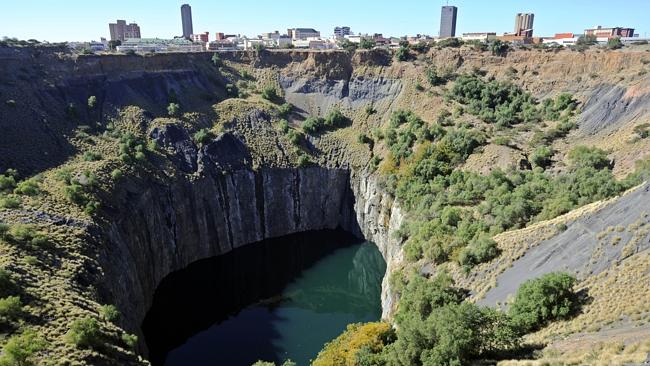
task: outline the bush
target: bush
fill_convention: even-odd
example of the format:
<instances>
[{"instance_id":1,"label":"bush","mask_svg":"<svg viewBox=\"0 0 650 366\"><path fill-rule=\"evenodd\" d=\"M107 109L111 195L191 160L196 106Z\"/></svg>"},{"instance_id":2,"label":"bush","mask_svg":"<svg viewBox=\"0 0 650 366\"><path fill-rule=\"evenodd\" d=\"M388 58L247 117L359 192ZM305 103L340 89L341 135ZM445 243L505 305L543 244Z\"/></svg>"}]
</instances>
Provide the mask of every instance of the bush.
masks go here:
<instances>
[{"instance_id":1,"label":"bush","mask_svg":"<svg viewBox=\"0 0 650 366\"><path fill-rule=\"evenodd\" d=\"M289 127L288 121L284 119L281 119L278 123L278 128L280 131L281 132L287 134L290 128Z\"/></svg>"},{"instance_id":2,"label":"bush","mask_svg":"<svg viewBox=\"0 0 650 366\"><path fill-rule=\"evenodd\" d=\"M134 349L137 344L138 339L137 335L123 333L121 337L123 343L130 349Z\"/></svg>"},{"instance_id":3,"label":"bush","mask_svg":"<svg viewBox=\"0 0 650 366\"><path fill-rule=\"evenodd\" d=\"M488 262L499 255L499 250L495 241L488 237L483 236L466 247L461 252L459 256L459 264L469 268L482 263Z\"/></svg>"},{"instance_id":4,"label":"bush","mask_svg":"<svg viewBox=\"0 0 650 366\"><path fill-rule=\"evenodd\" d=\"M503 42L499 40L495 40L490 43L489 48L493 55L497 56L504 57L506 56L510 48L507 42Z\"/></svg>"},{"instance_id":5,"label":"bush","mask_svg":"<svg viewBox=\"0 0 650 366\"><path fill-rule=\"evenodd\" d=\"M303 154L299 156L298 161L298 167L305 167L311 164L311 160L309 156L305 154Z\"/></svg>"},{"instance_id":6,"label":"bush","mask_svg":"<svg viewBox=\"0 0 650 366\"><path fill-rule=\"evenodd\" d=\"M302 139L302 137L300 133L294 130L290 129L287 133L287 137L292 145L297 146L299 145Z\"/></svg>"},{"instance_id":7,"label":"bush","mask_svg":"<svg viewBox=\"0 0 650 366\"><path fill-rule=\"evenodd\" d=\"M279 115L282 117L286 117L291 113L293 109L293 105L289 103L285 103L278 107L278 109Z\"/></svg>"},{"instance_id":8,"label":"bush","mask_svg":"<svg viewBox=\"0 0 650 366\"><path fill-rule=\"evenodd\" d=\"M96 96L90 96L87 101L87 105L89 109L94 109L96 106L97 100Z\"/></svg>"},{"instance_id":9,"label":"bush","mask_svg":"<svg viewBox=\"0 0 650 366\"><path fill-rule=\"evenodd\" d=\"M410 58L410 52L408 47L401 46L397 51L396 50L395 56L398 61L408 61Z\"/></svg>"},{"instance_id":10,"label":"bush","mask_svg":"<svg viewBox=\"0 0 650 366\"><path fill-rule=\"evenodd\" d=\"M393 330L389 324L377 322L378 323L354 324L348 325L346 330L335 339L325 345L311 365L314 366L347 365L358 365L358 358L365 352L371 355L375 355L381 352L386 345L392 342L395 336ZM373 356L366 355L367 359Z\"/></svg>"},{"instance_id":11,"label":"bush","mask_svg":"<svg viewBox=\"0 0 650 366\"><path fill-rule=\"evenodd\" d=\"M36 353L44 349L47 343L35 332L31 330L28 330L20 335L14 335L8 340L3 349L3 353L0 357L0 365L5 366L28 366L37 365L33 357Z\"/></svg>"},{"instance_id":12,"label":"bush","mask_svg":"<svg viewBox=\"0 0 650 366\"><path fill-rule=\"evenodd\" d=\"M609 39L607 43L607 47L608 49L613 50L623 48L623 44L620 39L620 38L616 37L618 38L613 38Z\"/></svg>"},{"instance_id":13,"label":"bush","mask_svg":"<svg viewBox=\"0 0 650 366\"><path fill-rule=\"evenodd\" d=\"M37 230L36 226L31 224L15 224L10 226L8 231L6 235L10 240L16 243L24 244L28 244L34 247L38 247L43 245L48 242L48 238L46 234Z\"/></svg>"},{"instance_id":14,"label":"bush","mask_svg":"<svg viewBox=\"0 0 650 366\"><path fill-rule=\"evenodd\" d=\"M103 156L99 153L90 151L86 151L83 155L83 160L86 161L90 162L94 161L98 161L102 160Z\"/></svg>"},{"instance_id":15,"label":"bush","mask_svg":"<svg viewBox=\"0 0 650 366\"><path fill-rule=\"evenodd\" d=\"M169 104L167 108L167 112L170 117L177 117L180 113L180 105L176 103L169 103Z\"/></svg>"},{"instance_id":16,"label":"bush","mask_svg":"<svg viewBox=\"0 0 650 366\"><path fill-rule=\"evenodd\" d=\"M10 322L15 320L21 315L22 311L22 303L19 296L10 296L8 297L0 299L0 318L6 319L4 321Z\"/></svg>"},{"instance_id":17,"label":"bush","mask_svg":"<svg viewBox=\"0 0 650 366\"><path fill-rule=\"evenodd\" d=\"M214 66L219 67L223 64L221 59L217 53L214 53L212 57L211 56L211 60L214 65Z\"/></svg>"},{"instance_id":18,"label":"bush","mask_svg":"<svg viewBox=\"0 0 650 366\"><path fill-rule=\"evenodd\" d=\"M313 135L319 132L323 129L324 125L324 120L320 118L314 117L308 117L304 122L302 128L305 133Z\"/></svg>"},{"instance_id":19,"label":"bush","mask_svg":"<svg viewBox=\"0 0 650 366\"><path fill-rule=\"evenodd\" d=\"M447 82L447 78L446 75L443 75L438 72L435 67L429 67L431 68L427 69L426 76L427 74L427 79L432 86L437 86L445 84Z\"/></svg>"},{"instance_id":20,"label":"bush","mask_svg":"<svg viewBox=\"0 0 650 366\"><path fill-rule=\"evenodd\" d=\"M23 195L32 196L38 195L40 192L40 188L38 180L35 178L31 178L20 182L19 182L14 190L14 193Z\"/></svg>"},{"instance_id":21,"label":"bush","mask_svg":"<svg viewBox=\"0 0 650 366\"><path fill-rule=\"evenodd\" d=\"M195 133L193 137L195 142L200 146L202 146L207 144L212 141L214 137L210 129L207 128L203 128Z\"/></svg>"},{"instance_id":22,"label":"bush","mask_svg":"<svg viewBox=\"0 0 650 366\"><path fill-rule=\"evenodd\" d=\"M96 319L89 317L75 320L71 323L70 328L66 336L66 340L70 343L82 348L95 348L101 345L103 337L98 323Z\"/></svg>"},{"instance_id":23,"label":"bush","mask_svg":"<svg viewBox=\"0 0 650 366\"><path fill-rule=\"evenodd\" d=\"M515 297L514 301L510 307L509 313L513 320L514 324L525 332L533 331L541 328L552 321L566 319L575 313L579 306L578 295L572 290L576 282L576 278L566 273L557 272L544 275L539 278L526 281L519 288Z\"/></svg>"},{"instance_id":24,"label":"bush","mask_svg":"<svg viewBox=\"0 0 650 366\"><path fill-rule=\"evenodd\" d=\"M372 49L376 46L376 42L374 40L366 38L362 38L360 42L359 47L363 49Z\"/></svg>"},{"instance_id":25,"label":"bush","mask_svg":"<svg viewBox=\"0 0 650 366\"><path fill-rule=\"evenodd\" d=\"M274 86L268 85L270 86L265 86L262 91L261 96L265 99L272 102L277 102L275 101L279 100L279 96L277 90Z\"/></svg>"},{"instance_id":26,"label":"bush","mask_svg":"<svg viewBox=\"0 0 650 366\"><path fill-rule=\"evenodd\" d=\"M11 192L16 186L16 182L14 176L10 175L6 174L0 175L0 192Z\"/></svg>"},{"instance_id":27,"label":"bush","mask_svg":"<svg viewBox=\"0 0 650 366\"><path fill-rule=\"evenodd\" d=\"M327 115L324 120L324 127L331 129L341 128L347 126L351 121L345 116L343 114L339 109L332 109Z\"/></svg>"},{"instance_id":28,"label":"bush","mask_svg":"<svg viewBox=\"0 0 650 366\"><path fill-rule=\"evenodd\" d=\"M650 123L644 123L636 126L634 127L634 131L637 135L638 133L639 138L644 139L650 137ZM0 189L1 191L1 186Z\"/></svg>"},{"instance_id":29,"label":"bush","mask_svg":"<svg viewBox=\"0 0 650 366\"><path fill-rule=\"evenodd\" d=\"M0 297L4 297L9 296L15 293L17 287L10 274L4 269L0 269Z\"/></svg>"},{"instance_id":30,"label":"bush","mask_svg":"<svg viewBox=\"0 0 650 366\"><path fill-rule=\"evenodd\" d=\"M555 152L550 147L544 146L539 146L533 153L530 160L533 165L543 168L546 168L552 164L552 158Z\"/></svg>"},{"instance_id":31,"label":"bush","mask_svg":"<svg viewBox=\"0 0 650 366\"><path fill-rule=\"evenodd\" d=\"M581 146L577 146L569 152L568 157L573 168L583 168L590 167L598 170L610 168L611 164L606 151L593 147Z\"/></svg>"},{"instance_id":32,"label":"bush","mask_svg":"<svg viewBox=\"0 0 650 366\"><path fill-rule=\"evenodd\" d=\"M446 48L448 47L453 48L457 48L463 45L463 41L457 38L447 38L437 42L436 45L437 46L441 48Z\"/></svg>"},{"instance_id":33,"label":"bush","mask_svg":"<svg viewBox=\"0 0 650 366\"><path fill-rule=\"evenodd\" d=\"M21 208L20 207L22 202L20 198L20 197L13 195L8 195L10 196L0 197L0 208L13 209Z\"/></svg>"},{"instance_id":34,"label":"bush","mask_svg":"<svg viewBox=\"0 0 650 366\"><path fill-rule=\"evenodd\" d=\"M100 309L100 315L106 320L110 322L114 322L118 320L120 316L120 313L116 306L112 305L102 305Z\"/></svg>"},{"instance_id":35,"label":"bush","mask_svg":"<svg viewBox=\"0 0 650 366\"><path fill-rule=\"evenodd\" d=\"M115 168L111 173L111 178L115 181L117 181L121 179L124 175L124 174L122 171L122 170Z\"/></svg>"}]
</instances>

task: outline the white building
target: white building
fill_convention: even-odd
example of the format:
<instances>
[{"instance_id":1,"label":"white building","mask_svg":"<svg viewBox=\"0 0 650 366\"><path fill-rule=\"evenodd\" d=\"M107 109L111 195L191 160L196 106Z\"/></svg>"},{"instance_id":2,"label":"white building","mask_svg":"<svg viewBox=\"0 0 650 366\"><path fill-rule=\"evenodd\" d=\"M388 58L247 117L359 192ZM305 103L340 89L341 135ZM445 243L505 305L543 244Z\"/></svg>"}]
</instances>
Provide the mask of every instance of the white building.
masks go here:
<instances>
[{"instance_id":1,"label":"white building","mask_svg":"<svg viewBox=\"0 0 650 366\"><path fill-rule=\"evenodd\" d=\"M460 38L464 41L476 41L487 42L496 39L496 32L478 32L476 33L463 33L462 37Z\"/></svg>"},{"instance_id":2,"label":"white building","mask_svg":"<svg viewBox=\"0 0 650 366\"><path fill-rule=\"evenodd\" d=\"M133 51L142 53L151 52L200 52L205 50L205 46L202 44L196 44L184 38L167 39L151 38L132 38L124 41L121 46L117 46L118 52L122 52Z\"/></svg>"},{"instance_id":3,"label":"white building","mask_svg":"<svg viewBox=\"0 0 650 366\"><path fill-rule=\"evenodd\" d=\"M316 29L308 28L294 28L292 29L288 29L287 34L294 40L305 40L311 38L320 38L320 32L315 30Z\"/></svg>"}]
</instances>

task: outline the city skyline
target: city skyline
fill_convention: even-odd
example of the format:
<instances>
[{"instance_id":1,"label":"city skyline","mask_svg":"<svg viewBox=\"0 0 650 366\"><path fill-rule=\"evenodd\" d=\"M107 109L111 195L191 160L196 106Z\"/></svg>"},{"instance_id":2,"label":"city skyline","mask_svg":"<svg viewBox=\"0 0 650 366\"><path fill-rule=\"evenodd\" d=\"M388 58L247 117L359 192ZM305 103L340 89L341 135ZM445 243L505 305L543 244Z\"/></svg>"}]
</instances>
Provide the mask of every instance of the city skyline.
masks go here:
<instances>
[{"instance_id":1,"label":"city skyline","mask_svg":"<svg viewBox=\"0 0 650 366\"><path fill-rule=\"evenodd\" d=\"M421 34L438 35L440 20L440 7L446 5L446 1L405 0L400 2L398 12L394 2L386 0L353 3L336 0L307 7L295 6L302 3L292 0L283 1L292 11L280 6L265 8L254 6L253 0L242 0L235 4L217 4L205 0L187 1L143 1L136 4L123 0L116 0L113 6L94 9L87 1L71 0L64 9L53 0L36 0L27 2L13 2L5 5L5 9L0 16L0 37L4 36L28 39L32 38L54 42L63 41L97 40L101 37L110 38L107 24L115 19L124 19L139 24L143 38L159 37L168 38L183 35L179 7L184 3L189 3L194 13L194 32L221 32L255 36L259 33L296 27L307 27L319 30L325 38L330 36L337 25L350 26L355 33L382 33L387 36L399 36ZM556 33L569 32L581 33L586 29L598 25L632 27L642 37L647 36L650 27L644 15L650 13L650 2L639 0L628 1L625 6L601 0L564 2L560 1L525 1L507 0L494 4L472 0L449 1L450 6L459 7L456 35L468 32L496 32L500 34L512 31L514 16L518 13L535 13L535 36L551 36ZM342 6L330 6L340 2Z\"/></svg>"}]
</instances>

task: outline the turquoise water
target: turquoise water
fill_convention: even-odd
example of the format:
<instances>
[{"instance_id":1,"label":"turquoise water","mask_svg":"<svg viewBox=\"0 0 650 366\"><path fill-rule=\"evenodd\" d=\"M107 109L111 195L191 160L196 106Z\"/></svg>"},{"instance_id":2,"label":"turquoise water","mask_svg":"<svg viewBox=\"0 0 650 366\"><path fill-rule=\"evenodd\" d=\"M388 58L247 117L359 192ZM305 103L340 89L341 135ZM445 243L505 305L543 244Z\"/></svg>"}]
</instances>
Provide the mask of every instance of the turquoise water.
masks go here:
<instances>
[{"instance_id":1,"label":"turquoise water","mask_svg":"<svg viewBox=\"0 0 650 366\"><path fill-rule=\"evenodd\" d=\"M381 283L385 270L385 263L375 245L367 242L335 250L305 269L276 296L245 308L236 315L191 337L181 346L169 352L165 362L165 366L196 365L250 365L258 360L273 361L279 364L288 358L301 366L310 364L324 344L339 335L349 323L375 321L381 318L381 304L380 299Z\"/></svg>"}]
</instances>

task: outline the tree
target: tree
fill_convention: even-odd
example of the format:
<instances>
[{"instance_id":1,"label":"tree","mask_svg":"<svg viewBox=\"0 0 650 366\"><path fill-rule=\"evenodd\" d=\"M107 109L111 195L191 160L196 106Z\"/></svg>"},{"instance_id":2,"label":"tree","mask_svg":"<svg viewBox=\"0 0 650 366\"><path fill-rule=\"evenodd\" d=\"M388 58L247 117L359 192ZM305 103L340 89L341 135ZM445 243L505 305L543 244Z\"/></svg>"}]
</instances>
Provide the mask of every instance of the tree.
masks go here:
<instances>
[{"instance_id":1,"label":"tree","mask_svg":"<svg viewBox=\"0 0 650 366\"><path fill-rule=\"evenodd\" d=\"M193 137L194 137L194 141L200 146L202 146L208 144L214 137L211 131L207 128L203 128L195 133Z\"/></svg>"},{"instance_id":2,"label":"tree","mask_svg":"<svg viewBox=\"0 0 650 366\"><path fill-rule=\"evenodd\" d=\"M266 85L263 89L261 94L263 98L269 101L274 102L278 101L280 99L277 90L274 86L270 85Z\"/></svg>"},{"instance_id":3,"label":"tree","mask_svg":"<svg viewBox=\"0 0 650 366\"><path fill-rule=\"evenodd\" d=\"M358 46L356 43L350 41L350 40L346 38L338 42L338 46L346 51L351 53L355 52Z\"/></svg>"},{"instance_id":4,"label":"tree","mask_svg":"<svg viewBox=\"0 0 650 366\"><path fill-rule=\"evenodd\" d=\"M397 50L395 55L397 60L400 61L405 61L409 60L410 56L409 48L408 47L404 47L402 46Z\"/></svg>"},{"instance_id":5,"label":"tree","mask_svg":"<svg viewBox=\"0 0 650 366\"><path fill-rule=\"evenodd\" d=\"M528 332L536 330L555 320L566 319L576 312L579 305L578 297L573 289L576 282L576 278L566 273L557 272L543 275L542 277L526 281L519 287L514 301L510 307L509 312L514 324L524 332Z\"/></svg>"},{"instance_id":6,"label":"tree","mask_svg":"<svg viewBox=\"0 0 650 366\"><path fill-rule=\"evenodd\" d=\"M376 46L376 42L372 39L366 38L362 38L359 45L361 49L372 49Z\"/></svg>"},{"instance_id":7,"label":"tree","mask_svg":"<svg viewBox=\"0 0 650 366\"><path fill-rule=\"evenodd\" d=\"M45 348L46 342L34 331L28 330L20 335L12 336L7 342L3 349L3 353L0 359L0 365L5 366L31 366L36 364L33 359L33 355Z\"/></svg>"},{"instance_id":8,"label":"tree","mask_svg":"<svg viewBox=\"0 0 650 366\"><path fill-rule=\"evenodd\" d=\"M543 168L549 167L552 163L552 159L554 152L552 148L545 146L539 146L533 153L530 160L533 165Z\"/></svg>"},{"instance_id":9,"label":"tree","mask_svg":"<svg viewBox=\"0 0 650 366\"><path fill-rule=\"evenodd\" d=\"M489 47L492 54L496 56L505 57L507 54L509 50L509 46L507 42L503 42L500 40L493 40L495 41L491 42Z\"/></svg>"},{"instance_id":10,"label":"tree","mask_svg":"<svg viewBox=\"0 0 650 366\"><path fill-rule=\"evenodd\" d=\"M96 319L89 317L75 320L71 323L70 328L66 336L68 342L83 348L94 348L100 346L102 343L102 334L98 323Z\"/></svg>"}]
</instances>

